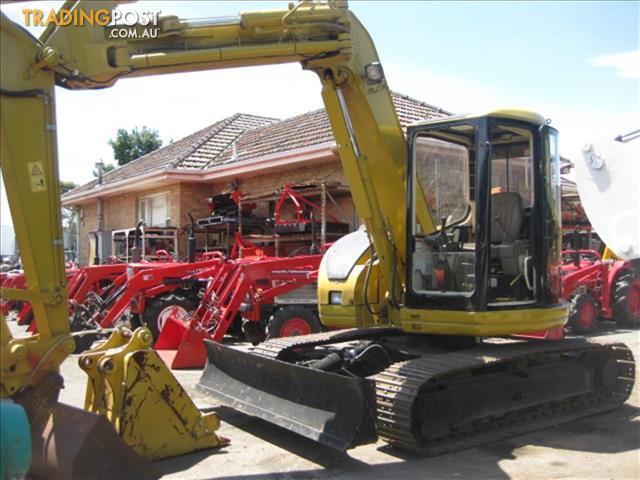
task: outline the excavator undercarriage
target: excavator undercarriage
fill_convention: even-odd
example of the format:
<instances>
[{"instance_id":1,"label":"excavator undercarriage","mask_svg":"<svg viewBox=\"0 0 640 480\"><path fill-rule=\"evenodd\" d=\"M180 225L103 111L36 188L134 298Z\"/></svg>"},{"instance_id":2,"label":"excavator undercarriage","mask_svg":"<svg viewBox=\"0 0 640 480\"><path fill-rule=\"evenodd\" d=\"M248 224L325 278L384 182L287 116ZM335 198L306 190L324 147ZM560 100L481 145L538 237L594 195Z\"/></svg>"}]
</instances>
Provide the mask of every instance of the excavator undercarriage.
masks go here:
<instances>
[{"instance_id":1,"label":"excavator undercarriage","mask_svg":"<svg viewBox=\"0 0 640 480\"><path fill-rule=\"evenodd\" d=\"M199 385L203 391L244 412L259 417L340 450L376 441L378 436L393 446L424 455L436 455L482 444L614 408L625 402L633 388L635 368L632 352L624 344L601 344L582 339L559 342L529 341L498 338L484 339L481 344L461 344L458 338L406 336L399 329L369 328L270 340L259 345L252 354L207 341L209 361Z\"/></svg>"}]
</instances>

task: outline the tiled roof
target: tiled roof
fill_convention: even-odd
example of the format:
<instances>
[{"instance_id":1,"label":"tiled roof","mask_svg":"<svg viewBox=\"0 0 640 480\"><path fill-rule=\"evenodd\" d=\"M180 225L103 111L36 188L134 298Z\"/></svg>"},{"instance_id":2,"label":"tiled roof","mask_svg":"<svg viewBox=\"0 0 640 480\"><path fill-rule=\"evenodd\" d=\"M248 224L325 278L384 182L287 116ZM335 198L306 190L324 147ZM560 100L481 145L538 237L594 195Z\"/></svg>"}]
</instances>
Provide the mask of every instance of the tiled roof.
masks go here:
<instances>
[{"instance_id":1,"label":"tiled roof","mask_svg":"<svg viewBox=\"0 0 640 480\"><path fill-rule=\"evenodd\" d=\"M396 112L403 127L422 120L440 118L453 115L453 113L444 110L427 103L420 101L408 96L392 92L392 96Z\"/></svg>"},{"instance_id":2,"label":"tiled roof","mask_svg":"<svg viewBox=\"0 0 640 480\"><path fill-rule=\"evenodd\" d=\"M216 142L220 143L224 139L228 142L222 149L226 147L244 131L278 121L277 119L245 114L236 114L147 154L117 169L107 173L103 177L103 185L127 179L131 179L144 174L169 167L201 168L205 163L198 152L215 152ZM97 179L66 193L65 195L74 195L80 192L93 189L97 184Z\"/></svg>"},{"instance_id":3,"label":"tiled roof","mask_svg":"<svg viewBox=\"0 0 640 480\"><path fill-rule=\"evenodd\" d=\"M246 132L232 145L210 162L208 166L230 163L303 148L333 142L334 140L325 109L319 109ZM450 115L450 113L428 104L400 94L392 93L392 97L401 125L405 127L410 124L422 120L436 118Z\"/></svg>"},{"instance_id":4,"label":"tiled roof","mask_svg":"<svg viewBox=\"0 0 640 480\"><path fill-rule=\"evenodd\" d=\"M561 181L562 197L574 197L578 198L578 194L577 187L576 183L574 181L570 180L563 175L561 177Z\"/></svg>"},{"instance_id":5,"label":"tiled roof","mask_svg":"<svg viewBox=\"0 0 640 480\"><path fill-rule=\"evenodd\" d=\"M569 173L574 166L573 162L567 158L561 156L560 159L560 170L561 174L565 174Z\"/></svg>"},{"instance_id":6,"label":"tiled roof","mask_svg":"<svg viewBox=\"0 0 640 480\"><path fill-rule=\"evenodd\" d=\"M178 156L171 165L178 168L199 169L207 167L219 157L224 152L229 149L238 138L249 131L277 122L277 119L243 114L237 114L219 123L220 127L213 129L211 133L203 136L199 142L194 143L192 147L182 155Z\"/></svg>"},{"instance_id":7,"label":"tiled roof","mask_svg":"<svg viewBox=\"0 0 640 480\"><path fill-rule=\"evenodd\" d=\"M104 175L103 185L126 179L131 179L150 172L167 168L191 170L204 169L217 165L233 163L239 161L330 143L334 141L325 109L320 109L280 121L270 118L244 114L237 114L218 122L191 135L159 149ZM392 93L392 97L400 123L404 127L417 121L447 116L451 113L404 95ZM90 190L98 183L94 180L69 192L64 195L71 195Z\"/></svg>"}]
</instances>

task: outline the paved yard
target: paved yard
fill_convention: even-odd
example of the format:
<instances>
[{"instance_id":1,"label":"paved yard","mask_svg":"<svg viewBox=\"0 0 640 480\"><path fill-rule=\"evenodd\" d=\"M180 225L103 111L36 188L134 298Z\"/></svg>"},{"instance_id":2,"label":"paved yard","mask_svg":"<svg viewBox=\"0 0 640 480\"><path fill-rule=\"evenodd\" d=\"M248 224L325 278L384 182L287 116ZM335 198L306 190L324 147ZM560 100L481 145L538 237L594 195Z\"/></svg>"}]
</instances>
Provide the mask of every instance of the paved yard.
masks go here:
<instances>
[{"instance_id":1,"label":"paved yard","mask_svg":"<svg viewBox=\"0 0 640 480\"><path fill-rule=\"evenodd\" d=\"M200 408L215 408L224 423L218 434L231 439L231 444L222 450L199 452L159 462L158 466L166 473L165 478L203 479L214 478L276 479L283 478L328 478L351 479L361 478L500 479L557 479L561 478L590 479L640 479L640 397L637 383L630 401L621 409L481 447L433 458L422 459L407 457L389 449L382 443L360 447L342 454L265 422L214 404L194 388L200 376L200 371L175 371L176 376L193 397ZM61 401L82 406L85 384L84 375L73 356L62 365L67 387L62 393ZM621 330L600 333L608 339L625 342L632 348L636 357L640 359L640 336L638 331Z\"/></svg>"}]
</instances>

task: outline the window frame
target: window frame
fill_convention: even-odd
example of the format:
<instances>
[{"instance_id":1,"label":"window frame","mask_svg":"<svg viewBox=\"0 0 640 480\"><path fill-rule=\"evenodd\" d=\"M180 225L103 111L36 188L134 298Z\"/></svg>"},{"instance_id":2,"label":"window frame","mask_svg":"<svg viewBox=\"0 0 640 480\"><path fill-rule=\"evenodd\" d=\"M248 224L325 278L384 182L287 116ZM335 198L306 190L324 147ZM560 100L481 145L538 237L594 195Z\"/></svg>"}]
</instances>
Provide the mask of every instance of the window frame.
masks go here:
<instances>
[{"instance_id":1,"label":"window frame","mask_svg":"<svg viewBox=\"0 0 640 480\"><path fill-rule=\"evenodd\" d=\"M507 191L515 191L512 185L513 179L517 177L516 166L515 159L527 157L512 156L511 154L514 147L527 146L529 150L529 161L525 164L523 169L525 186L529 190L529 194L527 198L521 195L526 208L532 208L535 199L534 182L534 162L533 158L534 140L534 133L529 131L530 138L527 142L523 142L508 144L493 144L493 151L497 148L504 148L505 153L504 157L494 157L492 152L491 163L492 167L491 180L491 189L495 188L494 183L494 166L502 160L504 160L504 171L499 173L505 173Z\"/></svg>"},{"instance_id":2,"label":"window frame","mask_svg":"<svg viewBox=\"0 0 640 480\"><path fill-rule=\"evenodd\" d=\"M160 192L139 196L137 204L138 208L138 218L145 221L146 226L151 227L166 227L171 226L171 200L169 191ZM151 222L152 218L153 204L154 200L159 200L161 198L165 204L165 218L161 224L156 224Z\"/></svg>"},{"instance_id":3,"label":"window frame","mask_svg":"<svg viewBox=\"0 0 640 480\"><path fill-rule=\"evenodd\" d=\"M486 274L482 274L487 268L482 253L482 247L479 243L484 236L484 228L477 234L475 252L476 259L475 272L475 289L470 292L444 291L426 291L416 290L413 284L412 274L413 270L413 254L415 250L416 220L416 175L414 157L414 147L416 139L422 134L426 134L430 131L442 129L445 124L447 128L463 126L474 128L472 146L484 145L487 141L486 135L487 129L486 119L473 119L464 118L440 123L435 123L427 126L419 125L409 128L407 134L408 147L407 164L407 192L408 196L407 223L407 252L405 304L410 307L438 309L468 310L471 306L477 311L486 309L486 300L482 293L486 288ZM467 185L468 201L471 202L472 190L470 183L470 171L472 163L476 170L474 177L475 182L476 202L478 194L486 195L486 188L482 188L482 178L488 177L488 169L480 157L485 153L483 148L479 151L464 144L450 139L446 139L452 143L459 143L467 148L470 153L467 166ZM482 171L478 172L478 165L483 165ZM437 229L438 222L434 220Z\"/></svg>"},{"instance_id":4,"label":"window frame","mask_svg":"<svg viewBox=\"0 0 640 480\"><path fill-rule=\"evenodd\" d=\"M423 194L426 198L427 192L425 192L418 175L418 170L415 166L416 160L416 152L415 143L422 137L459 146L465 149L466 158L464 160L463 185L462 185L467 204L471 203L470 166L470 159L472 150L468 146L463 143L447 139L447 140L426 136L427 129L415 134L412 140L411 158L409 160L412 164L411 174L412 176L412 192L411 205L414 212L411 230L413 235L418 235L417 231L418 225L415 217L416 205L416 186L418 186L423 190ZM439 203L440 194L438 170L440 161L446 161L437 157L435 168L436 202ZM437 204L436 207L436 216L429 205L429 212L436 226L440 226L440 212L437 211Z\"/></svg>"}]
</instances>

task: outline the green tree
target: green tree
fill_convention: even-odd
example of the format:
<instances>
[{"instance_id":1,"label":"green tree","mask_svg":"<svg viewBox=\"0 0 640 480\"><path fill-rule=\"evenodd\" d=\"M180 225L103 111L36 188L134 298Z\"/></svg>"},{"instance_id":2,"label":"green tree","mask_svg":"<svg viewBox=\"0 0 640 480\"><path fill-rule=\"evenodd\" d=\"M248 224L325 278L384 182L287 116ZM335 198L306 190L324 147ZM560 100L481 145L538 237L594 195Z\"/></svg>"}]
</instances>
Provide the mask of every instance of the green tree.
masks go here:
<instances>
[{"instance_id":1,"label":"green tree","mask_svg":"<svg viewBox=\"0 0 640 480\"><path fill-rule=\"evenodd\" d=\"M115 139L109 140L109 144L113 150L115 158L120 166L124 165L146 154L159 148L162 144L158 131L154 129L149 129L144 125L141 130L135 128L129 132L124 129L118 129Z\"/></svg>"},{"instance_id":2,"label":"green tree","mask_svg":"<svg viewBox=\"0 0 640 480\"><path fill-rule=\"evenodd\" d=\"M71 181L67 181L61 180L60 183L60 190L61 194L63 194L69 191L74 189L78 186L75 182Z\"/></svg>"}]
</instances>

